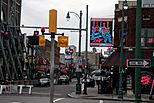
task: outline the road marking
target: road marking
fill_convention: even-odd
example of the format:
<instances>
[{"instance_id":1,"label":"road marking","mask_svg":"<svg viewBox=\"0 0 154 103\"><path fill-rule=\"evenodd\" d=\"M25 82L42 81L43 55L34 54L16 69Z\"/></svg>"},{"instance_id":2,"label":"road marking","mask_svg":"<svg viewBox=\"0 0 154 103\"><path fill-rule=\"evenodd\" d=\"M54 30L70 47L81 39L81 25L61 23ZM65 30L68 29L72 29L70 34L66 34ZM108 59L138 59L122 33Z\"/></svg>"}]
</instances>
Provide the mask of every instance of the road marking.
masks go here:
<instances>
[{"instance_id":1,"label":"road marking","mask_svg":"<svg viewBox=\"0 0 154 103\"><path fill-rule=\"evenodd\" d=\"M54 103L63 99L66 99L64 98L59 98L57 99L56 99L53 101Z\"/></svg>"},{"instance_id":2,"label":"road marking","mask_svg":"<svg viewBox=\"0 0 154 103\"><path fill-rule=\"evenodd\" d=\"M103 103L103 100L99 100L99 103Z\"/></svg>"},{"instance_id":3,"label":"road marking","mask_svg":"<svg viewBox=\"0 0 154 103\"><path fill-rule=\"evenodd\" d=\"M20 102L7 102L10 103L22 103Z\"/></svg>"},{"instance_id":4,"label":"road marking","mask_svg":"<svg viewBox=\"0 0 154 103\"><path fill-rule=\"evenodd\" d=\"M45 95L49 95L49 93L44 93L36 92L32 92L32 94L40 94ZM54 93L54 95L59 96L63 95L62 94Z\"/></svg>"}]
</instances>

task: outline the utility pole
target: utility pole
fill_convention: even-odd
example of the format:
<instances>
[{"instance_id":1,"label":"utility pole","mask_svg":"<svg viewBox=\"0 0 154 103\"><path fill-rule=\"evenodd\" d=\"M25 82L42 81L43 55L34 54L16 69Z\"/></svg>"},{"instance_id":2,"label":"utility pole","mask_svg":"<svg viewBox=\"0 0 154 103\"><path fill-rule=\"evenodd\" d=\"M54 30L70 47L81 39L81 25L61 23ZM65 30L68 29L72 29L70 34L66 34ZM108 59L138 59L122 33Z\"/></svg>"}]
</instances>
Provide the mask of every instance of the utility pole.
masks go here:
<instances>
[{"instance_id":1,"label":"utility pole","mask_svg":"<svg viewBox=\"0 0 154 103\"><path fill-rule=\"evenodd\" d=\"M88 5L86 5L86 43L85 47L86 45L85 50L85 66L86 64L85 71L85 83L87 82L87 74L89 70L87 69L89 69L88 62L88 53L87 55L88 47ZM84 93L82 94L87 94L87 89L86 84L85 84L84 85Z\"/></svg>"},{"instance_id":2,"label":"utility pole","mask_svg":"<svg viewBox=\"0 0 154 103\"><path fill-rule=\"evenodd\" d=\"M141 1L143 0L137 0L136 15L136 44L135 55L135 59L140 59L141 55L141 49L140 51L141 45L141 21L142 13L141 15L142 10L141 6L142 2ZM139 102L141 99L141 88L140 79L141 69L138 67L136 67L135 70L135 97L136 103L140 103Z\"/></svg>"},{"instance_id":3,"label":"utility pole","mask_svg":"<svg viewBox=\"0 0 154 103\"><path fill-rule=\"evenodd\" d=\"M122 82L123 74L123 64L122 66L123 60L123 41L124 27L124 22L125 10L128 5L127 4L127 0L125 0L124 2L123 0L122 9L122 28L120 40L120 59L119 72L119 87L118 94L118 98L123 99L123 88L122 84L123 80Z\"/></svg>"}]
</instances>

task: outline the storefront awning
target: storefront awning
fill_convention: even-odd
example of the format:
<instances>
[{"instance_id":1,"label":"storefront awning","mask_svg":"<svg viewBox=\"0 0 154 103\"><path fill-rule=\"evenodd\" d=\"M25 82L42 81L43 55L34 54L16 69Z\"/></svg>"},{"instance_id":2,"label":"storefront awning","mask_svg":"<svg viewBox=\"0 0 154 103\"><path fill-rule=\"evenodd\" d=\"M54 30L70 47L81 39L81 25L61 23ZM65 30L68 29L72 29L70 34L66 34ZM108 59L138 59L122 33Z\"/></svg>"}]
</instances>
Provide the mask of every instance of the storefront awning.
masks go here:
<instances>
[{"instance_id":1,"label":"storefront awning","mask_svg":"<svg viewBox=\"0 0 154 103\"><path fill-rule=\"evenodd\" d=\"M117 50L111 54L102 65L102 66L107 67L118 67L120 64L120 52ZM135 57L135 51L131 51L125 50L124 49L123 54L122 58L123 56L122 60L123 58L122 62L122 66L125 67L126 67L127 58L128 59L134 59ZM151 61L151 66L154 67L154 60L153 51L146 50L142 50L141 53L141 59L150 59Z\"/></svg>"}]
</instances>

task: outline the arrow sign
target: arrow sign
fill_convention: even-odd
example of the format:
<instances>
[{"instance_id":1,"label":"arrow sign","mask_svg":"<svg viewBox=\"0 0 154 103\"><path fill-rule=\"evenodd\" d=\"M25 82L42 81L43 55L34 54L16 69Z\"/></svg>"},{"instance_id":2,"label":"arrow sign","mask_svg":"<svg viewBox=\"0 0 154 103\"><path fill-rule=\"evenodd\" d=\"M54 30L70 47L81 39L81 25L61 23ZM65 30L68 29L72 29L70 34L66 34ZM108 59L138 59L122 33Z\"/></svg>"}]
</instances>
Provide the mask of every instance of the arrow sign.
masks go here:
<instances>
[{"instance_id":1,"label":"arrow sign","mask_svg":"<svg viewBox=\"0 0 154 103\"><path fill-rule=\"evenodd\" d=\"M151 67L151 60L149 59L128 59L127 62L127 67L145 67L143 68Z\"/></svg>"}]
</instances>

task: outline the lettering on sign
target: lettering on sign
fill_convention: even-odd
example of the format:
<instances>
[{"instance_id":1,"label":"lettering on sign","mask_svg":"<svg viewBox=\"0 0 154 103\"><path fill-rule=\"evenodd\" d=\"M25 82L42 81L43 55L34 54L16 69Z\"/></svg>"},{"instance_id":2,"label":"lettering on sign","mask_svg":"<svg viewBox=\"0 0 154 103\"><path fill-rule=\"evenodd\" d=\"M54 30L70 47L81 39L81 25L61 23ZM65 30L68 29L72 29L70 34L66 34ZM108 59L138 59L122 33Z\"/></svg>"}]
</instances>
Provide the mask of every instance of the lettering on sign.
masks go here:
<instances>
[{"instance_id":1,"label":"lettering on sign","mask_svg":"<svg viewBox=\"0 0 154 103\"><path fill-rule=\"evenodd\" d=\"M127 67L150 67L151 65L151 60L149 59L128 59L127 62Z\"/></svg>"}]
</instances>

